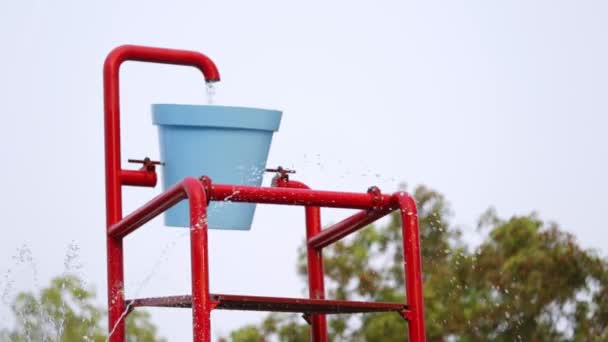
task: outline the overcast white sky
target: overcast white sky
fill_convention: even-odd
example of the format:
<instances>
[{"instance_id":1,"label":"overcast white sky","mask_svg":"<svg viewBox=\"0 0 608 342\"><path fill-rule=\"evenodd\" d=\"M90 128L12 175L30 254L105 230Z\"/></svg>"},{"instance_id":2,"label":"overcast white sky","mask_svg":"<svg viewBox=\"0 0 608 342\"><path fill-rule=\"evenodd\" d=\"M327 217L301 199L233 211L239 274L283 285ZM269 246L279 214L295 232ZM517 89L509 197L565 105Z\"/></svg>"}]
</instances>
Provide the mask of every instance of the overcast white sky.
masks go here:
<instances>
[{"instance_id":1,"label":"overcast white sky","mask_svg":"<svg viewBox=\"0 0 608 342\"><path fill-rule=\"evenodd\" d=\"M608 3L604 1L335 1L101 1L0 1L0 117L2 232L0 255L1 326L10 323L6 300L19 291L44 286L53 275L75 271L98 289L100 303L105 303L105 259L102 64L107 53L117 45L127 43L198 50L215 60L222 75L215 103L282 109L285 115L270 152L269 164L294 167L298 178L316 188L362 191L375 184L390 192L401 182L429 185L444 193L453 206L455 224L460 224L473 242L476 217L492 204L503 217L537 211L543 219L555 221L577 236L582 245L606 255L608 232L605 226L607 181L608 75ZM212 291L223 293L300 296L304 288L295 274L296 249L304 235L302 209L259 206L252 232L211 232ZM195 69L128 63L122 69L123 158L158 157L157 134L150 117L150 103L207 103L201 76ZM127 296L183 294L189 291L188 239L184 230L164 228L158 219L126 240ZM152 310L163 335L176 342L190 339L190 310ZM261 314L217 311L212 316L215 337L247 322L257 322ZM135 188L125 191L126 213L161 191ZM335 222L347 213L325 210L324 223Z\"/></svg>"}]
</instances>

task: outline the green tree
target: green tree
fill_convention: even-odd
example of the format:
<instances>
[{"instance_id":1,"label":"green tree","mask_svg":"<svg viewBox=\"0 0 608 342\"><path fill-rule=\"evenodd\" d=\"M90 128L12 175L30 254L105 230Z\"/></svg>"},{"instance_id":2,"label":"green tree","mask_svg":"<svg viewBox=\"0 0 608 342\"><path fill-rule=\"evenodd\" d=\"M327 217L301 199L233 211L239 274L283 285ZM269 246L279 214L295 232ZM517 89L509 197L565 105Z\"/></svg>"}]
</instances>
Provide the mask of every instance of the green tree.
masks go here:
<instances>
[{"instance_id":1,"label":"green tree","mask_svg":"<svg viewBox=\"0 0 608 342\"><path fill-rule=\"evenodd\" d=\"M429 341L455 340L460 341L557 341L564 340L587 341L608 341L608 263L594 252L582 249L572 235L562 230L557 224L544 222L535 214L502 219L491 208L480 217L478 227L484 239L477 247L471 248L461 240L461 231L450 223L451 214L449 206L443 195L424 186L418 186L413 193L418 205L421 235L427 337ZM353 236L339 242L324 250L325 269L328 298L376 301L404 301L400 217L394 214L386 225L367 227ZM379 314L330 316L329 329L332 341L403 341L407 326L396 313ZM308 326L295 316L280 316L271 314L258 326L249 326L231 333L232 341L243 342L266 340L272 337L291 342L308 340ZM305 260L302 248L297 272L302 276L307 276Z\"/></svg>"},{"instance_id":2,"label":"green tree","mask_svg":"<svg viewBox=\"0 0 608 342\"><path fill-rule=\"evenodd\" d=\"M105 316L104 310L94 304L95 292L91 289L86 289L78 278L72 275L66 275L52 279L49 286L41 290L38 295L28 292L18 293L11 306L15 321L14 329L0 331L0 341L24 342L29 341L63 341L67 342L76 341L107 341L106 328L101 325ZM127 326L127 341L142 341L149 342L165 340L156 336L157 328L151 323L149 313L136 310L129 314L126 322Z\"/></svg>"}]
</instances>

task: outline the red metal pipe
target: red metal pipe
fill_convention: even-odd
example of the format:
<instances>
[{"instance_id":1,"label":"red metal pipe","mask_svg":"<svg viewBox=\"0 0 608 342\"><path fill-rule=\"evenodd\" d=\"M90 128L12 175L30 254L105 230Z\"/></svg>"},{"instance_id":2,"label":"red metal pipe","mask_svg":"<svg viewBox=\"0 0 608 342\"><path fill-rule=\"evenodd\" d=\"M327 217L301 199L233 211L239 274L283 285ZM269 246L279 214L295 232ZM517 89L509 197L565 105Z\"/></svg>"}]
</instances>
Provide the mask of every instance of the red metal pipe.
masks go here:
<instances>
[{"instance_id":1,"label":"red metal pipe","mask_svg":"<svg viewBox=\"0 0 608 342\"><path fill-rule=\"evenodd\" d=\"M122 45L112 50L107 57L104 66L104 72L116 72L116 76L121 63L125 61L137 61L164 64L169 64L196 67L201 71L207 82L216 82L220 80L220 75L216 66L210 58L203 54L195 51L161 48L144 46L130 45Z\"/></svg>"},{"instance_id":2,"label":"red metal pipe","mask_svg":"<svg viewBox=\"0 0 608 342\"><path fill-rule=\"evenodd\" d=\"M211 305L209 292L206 212L207 202L204 187L197 179L190 177L175 185L166 192L158 196L111 227L108 231L109 237L117 241L121 241L127 235L185 198L189 198L190 215L192 282L192 296L193 322L195 341L210 342L210 319ZM110 338L114 338L117 331L116 327L124 321L124 315L120 315L118 321L112 321L110 325L114 330Z\"/></svg>"},{"instance_id":3,"label":"red metal pipe","mask_svg":"<svg viewBox=\"0 0 608 342\"><path fill-rule=\"evenodd\" d=\"M258 187L235 185L211 184L209 199L216 201L249 202L272 204L312 206L359 209L371 209L378 206L384 206L392 201L391 195L382 195L378 196L368 193L358 193L297 189L293 189L270 187Z\"/></svg>"},{"instance_id":4,"label":"red metal pipe","mask_svg":"<svg viewBox=\"0 0 608 342\"><path fill-rule=\"evenodd\" d=\"M165 192L159 195L118 222L110 227L108 231L108 235L119 240L123 238L163 212L187 197L187 189L186 189L183 181L174 185ZM195 178L185 178L190 184L192 179L193 179L200 184Z\"/></svg>"},{"instance_id":5,"label":"red metal pipe","mask_svg":"<svg viewBox=\"0 0 608 342\"><path fill-rule=\"evenodd\" d=\"M410 341L424 341L425 337L418 221L414 201L408 194L400 193L390 196L384 195L376 188L366 194L310 190L303 184L285 179L288 189L204 184L193 178L187 178L180 185L157 197L122 220L122 200L121 185L152 186L156 185L156 175L153 170L122 170L120 161L119 67L126 60L194 66L201 70L207 82L219 81L219 73L211 60L202 54L195 52L126 45L113 50L106 59L104 66L104 86L107 232L108 274L108 294L110 342L124 342L125 336L123 315L125 311L122 238L185 197L190 198L191 236L192 299L194 341L210 342L210 313L214 304L209 292L208 244L206 213L207 200L262 203L306 206L307 240L313 242L308 248L310 301L320 301L324 296L323 271L321 249L325 246L375 220L396 201L400 207L403 224L403 241L406 278L406 293L408 305L401 311L409 323ZM320 206L327 207L361 209L367 210L348 218L321 234ZM313 341L326 341L326 324L324 315L313 314ZM239 301L238 297L232 296L235 301Z\"/></svg>"},{"instance_id":6,"label":"red metal pipe","mask_svg":"<svg viewBox=\"0 0 608 342\"><path fill-rule=\"evenodd\" d=\"M307 247L307 256L309 291L309 297L312 299L325 299L324 280L324 272L322 250L317 250ZM313 237L321 232L321 220L320 207L316 206L306 206L305 210L306 218L306 232L307 240ZM322 314L312 314L310 318L311 326L311 336L313 342L327 342L327 328L326 315ZM311 190L308 186L303 183L282 178L284 179L278 179L276 183L278 187L306 189Z\"/></svg>"},{"instance_id":7,"label":"red metal pipe","mask_svg":"<svg viewBox=\"0 0 608 342\"><path fill-rule=\"evenodd\" d=\"M286 312L316 314L321 313L334 314L357 313L386 312L397 312L405 315L409 315L408 307L401 303L348 301L274 297L267 297L243 295L209 294L215 309L225 310L260 311ZM160 307L191 308L191 295L181 295L179 296L156 297L146 298L139 298L128 301L131 307Z\"/></svg>"},{"instance_id":8,"label":"red metal pipe","mask_svg":"<svg viewBox=\"0 0 608 342\"><path fill-rule=\"evenodd\" d=\"M368 225L391 212L396 206L392 203L389 204L377 209L363 210L339 222L315 235L308 239L308 247L319 250L331 244Z\"/></svg>"},{"instance_id":9,"label":"red metal pipe","mask_svg":"<svg viewBox=\"0 0 608 342\"><path fill-rule=\"evenodd\" d=\"M191 188L191 192L188 195L190 199L190 229L191 251L191 270L192 292L193 337L193 342L211 342L211 328L210 317L212 309L212 302L210 296L209 285L208 246L207 213L207 199L205 190L202 183L192 177L185 180Z\"/></svg>"},{"instance_id":10,"label":"red metal pipe","mask_svg":"<svg viewBox=\"0 0 608 342\"><path fill-rule=\"evenodd\" d=\"M120 115L119 92L119 70L122 63L129 60L136 61L193 66L201 70L207 82L220 81L219 73L214 63L206 56L196 52L128 45L115 48L106 58L104 65L104 108L106 179L106 209L107 229L122 219L122 198L121 185L141 185L140 182L148 184L140 179L134 180L132 175L128 175L123 179L120 161ZM108 282L108 303L109 329L113 334L109 337L110 342L121 342L125 340L124 322L120 319L125 309L124 292L124 280L122 240L107 236Z\"/></svg>"},{"instance_id":11,"label":"red metal pipe","mask_svg":"<svg viewBox=\"0 0 608 342\"><path fill-rule=\"evenodd\" d=\"M155 171L141 170L121 170L121 185L134 186L151 187L155 187L157 183L157 175Z\"/></svg>"},{"instance_id":12,"label":"red metal pipe","mask_svg":"<svg viewBox=\"0 0 608 342\"><path fill-rule=\"evenodd\" d=\"M126 309L124 293L124 272L123 255L122 240L107 236L107 261L108 283L108 322L109 336L108 340L111 342L125 342L125 323L121 318Z\"/></svg>"},{"instance_id":13,"label":"red metal pipe","mask_svg":"<svg viewBox=\"0 0 608 342\"><path fill-rule=\"evenodd\" d=\"M404 192L400 192L393 195L399 206L402 223L404 265L406 273L405 285L407 305L410 311L407 316L409 324L409 341L421 342L425 341L424 312L422 281L422 273L418 216L415 201L410 195Z\"/></svg>"},{"instance_id":14,"label":"red metal pipe","mask_svg":"<svg viewBox=\"0 0 608 342\"><path fill-rule=\"evenodd\" d=\"M192 295L194 341L210 342L210 313L215 303L209 292L208 244L206 214L207 196L205 186L202 181L192 178L189 177L109 228L109 238L119 241L125 236L186 197L190 198L191 234ZM406 275L406 294L407 302L403 307L399 307L403 316L408 320L410 341L424 341L425 335L423 309L421 266L418 221L415 203L412 197L404 193L398 193L391 196L389 204L375 210L356 214L327 230L335 233L327 235L324 243L344 234L345 230L349 230L356 226L363 225L369 220L376 219L380 212L388 212L397 206L401 209L403 228L403 238L404 260ZM309 245L307 249L310 298L319 302L324 299L323 267L321 249L316 250ZM282 199L287 205L320 192L309 190L303 183L292 181L277 182L274 194L282 194L281 190L291 190L295 197ZM320 210L319 206L307 206L306 211L307 237L309 240L321 234ZM312 326L311 333L312 340L316 342L327 342L327 329L325 315L310 312ZM251 195L251 201L255 201L255 195ZM179 306L189 306L184 302ZM371 212L375 214L362 215Z\"/></svg>"}]
</instances>

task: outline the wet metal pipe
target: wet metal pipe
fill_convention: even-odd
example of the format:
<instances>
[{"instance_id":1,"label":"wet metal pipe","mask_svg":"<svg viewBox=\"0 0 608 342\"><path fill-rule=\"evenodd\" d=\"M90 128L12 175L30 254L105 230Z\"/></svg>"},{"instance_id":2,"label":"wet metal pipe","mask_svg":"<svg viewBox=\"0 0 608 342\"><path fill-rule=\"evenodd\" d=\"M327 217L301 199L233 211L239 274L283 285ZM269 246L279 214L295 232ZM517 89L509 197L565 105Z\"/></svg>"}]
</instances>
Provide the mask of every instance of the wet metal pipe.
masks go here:
<instances>
[{"instance_id":1,"label":"wet metal pipe","mask_svg":"<svg viewBox=\"0 0 608 342\"><path fill-rule=\"evenodd\" d=\"M158 196L110 228L108 233L112 238L120 240L166 210L185 198L189 198L190 216L192 296L191 298L193 320L194 334L194 341L210 341L210 316L212 305L209 291L208 244L206 217L207 200L203 185L196 179L190 177L175 185L166 192ZM109 326L114 327L121 322L115 321Z\"/></svg>"},{"instance_id":2,"label":"wet metal pipe","mask_svg":"<svg viewBox=\"0 0 608 342\"><path fill-rule=\"evenodd\" d=\"M395 209L395 205L392 203L389 204L377 209L365 210L359 212L337 223L330 227L325 229L318 234L308 239L308 247L317 250L319 250L333 243L370 224L380 218L386 215Z\"/></svg>"},{"instance_id":3,"label":"wet metal pipe","mask_svg":"<svg viewBox=\"0 0 608 342\"><path fill-rule=\"evenodd\" d=\"M182 200L188 197L188 193L194 193L194 188L202 186L199 181L193 178L186 178L185 180L173 186L165 192L156 197L124 218L120 221L109 228L108 233L111 237L118 239L122 239L146 223L170 208ZM193 181L197 183L197 185L193 185ZM199 200L195 198L194 200Z\"/></svg>"},{"instance_id":4,"label":"wet metal pipe","mask_svg":"<svg viewBox=\"0 0 608 342\"><path fill-rule=\"evenodd\" d=\"M114 49L108 55L105 60L103 73L104 97L105 152L106 196L106 222L108 230L122 219L122 196L121 185L152 186L146 170L130 171L123 172L121 165L120 140L119 70L122 63L126 61L134 61L191 66L198 68L204 75L206 82L215 82L220 80L218 69L208 57L198 52L129 45L125 45ZM125 325L121 317L125 309L124 292L124 276L122 239L107 236L108 290L108 304L109 328L112 333L109 342L123 342L125 338Z\"/></svg>"},{"instance_id":5,"label":"wet metal pipe","mask_svg":"<svg viewBox=\"0 0 608 342\"><path fill-rule=\"evenodd\" d=\"M404 267L406 275L405 281L406 303L410 311L408 312L406 317L409 322L408 329L410 341L425 341L424 310L422 280L422 266L420 244L419 222L415 200L408 194L404 192L398 192L393 195L399 206L402 226L402 232Z\"/></svg>"},{"instance_id":6,"label":"wet metal pipe","mask_svg":"<svg viewBox=\"0 0 608 342\"><path fill-rule=\"evenodd\" d=\"M325 298L324 283L324 272L322 251L313 249L309 247L307 249L307 268L309 287L309 298L319 300ZM321 211L319 206L305 206L306 224L306 234L308 240L321 232ZM328 342L326 314L310 314L311 332L311 341L320 342ZM292 188L311 190L306 184L286 178L279 178L276 182L276 186L280 188Z\"/></svg>"},{"instance_id":7,"label":"wet metal pipe","mask_svg":"<svg viewBox=\"0 0 608 342\"><path fill-rule=\"evenodd\" d=\"M108 229L108 235L117 241L121 241L127 235L185 198L189 198L190 212L190 217L192 281L192 294L193 322L194 326L202 327L201 331L195 332L195 341L209 341L210 318L211 306L209 292L207 243L206 210L207 202L204 187L197 179L190 177L175 185L166 192L158 196ZM120 315L118 321L111 321L110 327L118 326L125 317Z\"/></svg>"},{"instance_id":8,"label":"wet metal pipe","mask_svg":"<svg viewBox=\"0 0 608 342\"><path fill-rule=\"evenodd\" d=\"M210 342L210 312L216 304L209 293L208 243L206 215L207 201L207 194L213 191L211 184L192 178L188 178L151 201L142 208L134 212L109 229L109 238L122 242L122 238L165 210L186 197L190 198L191 229L192 298L194 341ZM418 219L414 200L409 194L400 192L388 197L389 202L374 210L378 212L389 211L395 207L399 207L402 220L405 278L406 302L400 312L409 323L409 341L424 341L425 337L421 268ZM322 196L333 192L309 190L300 182L278 184L279 188L259 188L219 185L215 186L222 195L225 187L242 192L249 201L260 203L259 197L264 198L270 194L281 197L278 204L292 204L301 202L303 197L314 203L327 200ZM322 300L324 296L322 254L322 249L316 250L308 246L309 278L310 294L311 300ZM313 237L321 233L320 208L315 204L306 206L307 239ZM312 340L316 342L327 341L325 318L322 313L310 313L308 317L312 325ZM365 224L366 220L374 218L379 214L364 216L360 212L336 225L339 227L353 227ZM358 196L367 196L371 194L339 193L346 196L345 205L354 202L358 203L363 200ZM387 196L376 193L374 203L381 203ZM111 327L116 326L121 322L122 318L112 322ZM289 190L294 196L285 196L284 190ZM345 231L340 231L335 236L342 235ZM326 231L338 231L333 227ZM228 200L235 199L233 198L219 196Z\"/></svg>"},{"instance_id":9,"label":"wet metal pipe","mask_svg":"<svg viewBox=\"0 0 608 342\"><path fill-rule=\"evenodd\" d=\"M207 205L207 197L206 192L202 184L199 180L192 178L187 178L184 183L188 192L190 211L190 230L191 270L193 333L193 342L211 342L211 324L210 320L213 304L210 296L209 279L208 252Z\"/></svg>"},{"instance_id":10,"label":"wet metal pipe","mask_svg":"<svg viewBox=\"0 0 608 342\"><path fill-rule=\"evenodd\" d=\"M392 200L391 196L382 194L378 196L370 193L356 193L312 190L270 187L258 187L234 185L212 184L210 188L209 196L211 200L216 201L247 202L251 202L267 204L273 204L294 205L327 207L351 209L371 209L379 206L381 207L389 204Z\"/></svg>"}]
</instances>

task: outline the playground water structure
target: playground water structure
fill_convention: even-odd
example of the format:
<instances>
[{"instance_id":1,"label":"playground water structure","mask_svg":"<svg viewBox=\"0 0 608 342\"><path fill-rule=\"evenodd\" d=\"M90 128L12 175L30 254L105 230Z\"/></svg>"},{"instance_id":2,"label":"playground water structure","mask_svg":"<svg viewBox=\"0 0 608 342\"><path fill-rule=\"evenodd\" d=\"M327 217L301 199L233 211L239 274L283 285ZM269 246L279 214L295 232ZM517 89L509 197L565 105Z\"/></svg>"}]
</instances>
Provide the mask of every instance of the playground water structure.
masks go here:
<instances>
[{"instance_id":1,"label":"playground water structure","mask_svg":"<svg viewBox=\"0 0 608 342\"><path fill-rule=\"evenodd\" d=\"M120 142L119 69L124 61L134 61L193 66L202 72L207 85L220 81L218 69L208 57L197 52L127 45L114 49L108 56L104 65L104 80L107 240L109 341L120 342L125 340L125 318L131 310L145 306L192 308L193 341L211 341L210 312L215 309L289 312L300 312L311 326L311 340L316 341L327 341L326 314L378 312L396 312L408 323L409 341L425 341L418 218L413 198L405 192L384 195L377 187L370 187L367 192L360 193L312 190L307 185L290 179L290 171L279 167L268 171L276 173L272 187L262 187L257 180L254 184L222 183L207 174L206 169L224 161L221 150L223 146L207 140L208 133L204 129L188 138L176 147L167 150L170 155L179 154L186 161L210 154L218 154L218 159L207 160L180 175L181 180L165 180L165 191L129 215L122 215L122 186L156 187L157 182L156 167L164 162L146 158L134 161L144 165L138 170L126 170L121 167ZM213 218L209 205L215 202L292 205L305 207L309 298L288 298L214 294L209 293L208 243L207 230ZM406 303L384 303L325 300L322 249L398 209L402 220ZM125 299L124 284L123 238L156 217L184 200L188 203L182 215L187 214L191 248L192 294L165 297ZM321 229L320 207L355 209L359 212L325 229ZM252 163L258 167L265 164L270 141L266 135L266 141L256 149L262 154ZM229 165L221 166L218 174L229 173L243 161L237 152ZM205 154L187 149L193 139L199 139L209 146L203 146ZM279 127L276 121L276 127L244 127L256 131L264 130L273 131ZM236 119L236 130L243 130L244 118ZM245 230L249 228L252 212L246 219ZM216 224L219 229L233 228ZM183 217L178 225L184 225ZM210 127L208 122L201 127Z\"/></svg>"}]
</instances>

